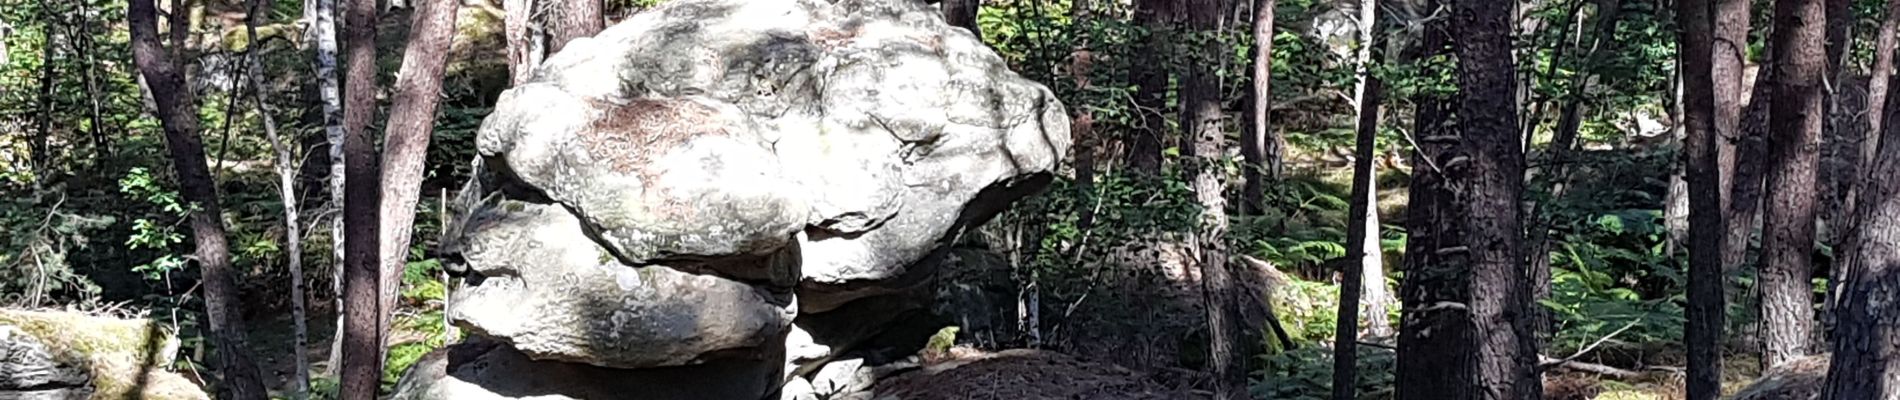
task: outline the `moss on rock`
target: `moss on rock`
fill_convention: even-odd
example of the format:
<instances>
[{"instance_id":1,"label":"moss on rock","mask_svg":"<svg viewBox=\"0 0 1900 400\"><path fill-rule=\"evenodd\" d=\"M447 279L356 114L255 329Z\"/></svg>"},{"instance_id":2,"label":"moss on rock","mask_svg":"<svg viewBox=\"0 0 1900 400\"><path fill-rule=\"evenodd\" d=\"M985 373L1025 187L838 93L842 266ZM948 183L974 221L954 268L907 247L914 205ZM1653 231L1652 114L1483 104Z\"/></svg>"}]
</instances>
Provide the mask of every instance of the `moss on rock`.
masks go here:
<instances>
[{"instance_id":1,"label":"moss on rock","mask_svg":"<svg viewBox=\"0 0 1900 400\"><path fill-rule=\"evenodd\" d=\"M55 354L65 357L65 361L87 366L93 377L94 392L91 399L160 399L164 400L209 399L206 393L188 379L167 370L180 346L173 329L156 321L141 319L123 319L72 312L13 310L0 309L0 326L12 326L39 339Z\"/></svg>"}]
</instances>

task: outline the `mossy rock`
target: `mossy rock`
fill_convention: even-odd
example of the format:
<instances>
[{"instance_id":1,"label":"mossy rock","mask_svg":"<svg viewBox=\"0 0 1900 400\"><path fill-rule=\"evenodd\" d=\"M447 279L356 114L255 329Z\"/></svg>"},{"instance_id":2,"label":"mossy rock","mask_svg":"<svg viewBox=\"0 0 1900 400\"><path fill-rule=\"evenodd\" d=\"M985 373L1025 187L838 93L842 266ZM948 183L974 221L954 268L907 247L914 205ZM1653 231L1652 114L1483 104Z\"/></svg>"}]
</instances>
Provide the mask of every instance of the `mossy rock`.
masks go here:
<instances>
[{"instance_id":1,"label":"mossy rock","mask_svg":"<svg viewBox=\"0 0 1900 400\"><path fill-rule=\"evenodd\" d=\"M73 363L87 366L93 378L94 391L91 399L141 399L164 400L209 399L208 395L193 382L167 370L180 346L173 329L156 321L141 319L123 319L68 312L0 309L0 326L12 326L39 339L49 350Z\"/></svg>"}]
</instances>

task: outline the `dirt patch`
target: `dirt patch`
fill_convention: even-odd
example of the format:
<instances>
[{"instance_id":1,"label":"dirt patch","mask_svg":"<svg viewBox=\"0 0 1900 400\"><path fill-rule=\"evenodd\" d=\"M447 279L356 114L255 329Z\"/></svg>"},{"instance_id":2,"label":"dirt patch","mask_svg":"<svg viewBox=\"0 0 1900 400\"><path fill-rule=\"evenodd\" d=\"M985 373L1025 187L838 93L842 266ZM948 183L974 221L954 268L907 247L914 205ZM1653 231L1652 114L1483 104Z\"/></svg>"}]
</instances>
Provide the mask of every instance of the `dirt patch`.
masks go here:
<instances>
[{"instance_id":1,"label":"dirt patch","mask_svg":"<svg viewBox=\"0 0 1900 400\"><path fill-rule=\"evenodd\" d=\"M888 396L910 400L995 399L1099 399L1103 400L1190 399L1206 398L1204 394L1167 388L1154 382L1149 376L1109 364L1097 363L1054 352L1018 349L992 353L969 353L953 354L922 368L883 380L876 387L875 392L880 399Z\"/></svg>"}]
</instances>

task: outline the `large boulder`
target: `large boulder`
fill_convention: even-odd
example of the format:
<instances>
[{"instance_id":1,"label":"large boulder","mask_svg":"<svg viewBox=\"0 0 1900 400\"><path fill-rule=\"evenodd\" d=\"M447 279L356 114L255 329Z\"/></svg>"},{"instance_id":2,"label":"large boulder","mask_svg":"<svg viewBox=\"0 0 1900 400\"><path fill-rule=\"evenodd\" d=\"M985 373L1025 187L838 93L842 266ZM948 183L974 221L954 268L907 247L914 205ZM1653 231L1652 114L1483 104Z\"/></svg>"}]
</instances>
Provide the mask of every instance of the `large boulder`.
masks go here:
<instances>
[{"instance_id":1,"label":"large boulder","mask_svg":"<svg viewBox=\"0 0 1900 400\"><path fill-rule=\"evenodd\" d=\"M484 343L457 345L464 356L442 355L419 364L397 391L403 398L580 398L658 393L640 398L764 398L779 392L784 382L811 381L821 372L852 370L829 363L887 359L914 351L937 326L927 317L936 272L956 238L1047 184L1069 146L1067 111L1046 87L1020 77L971 33L946 25L937 9L921 0L675 0L633 16L591 38L577 39L537 68L525 83L505 91L477 134L478 165L442 249L468 284L450 299L450 320ZM679 370L716 378L697 388Z\"/></svg>"},{"instance_id":2,"label":"large boulder","mask_svg":"<svg viewBox=\"0 0 1900 400\"><path fill-rule=\"evenodd\" d=\"M193 400L211 398L199 386L183 376L167 370L175 358L179 345L174 329L152 320L115 318L73 312L0 309L0 399L112 399L135 398L159 400Z\"/></svg>"}]
</instances>

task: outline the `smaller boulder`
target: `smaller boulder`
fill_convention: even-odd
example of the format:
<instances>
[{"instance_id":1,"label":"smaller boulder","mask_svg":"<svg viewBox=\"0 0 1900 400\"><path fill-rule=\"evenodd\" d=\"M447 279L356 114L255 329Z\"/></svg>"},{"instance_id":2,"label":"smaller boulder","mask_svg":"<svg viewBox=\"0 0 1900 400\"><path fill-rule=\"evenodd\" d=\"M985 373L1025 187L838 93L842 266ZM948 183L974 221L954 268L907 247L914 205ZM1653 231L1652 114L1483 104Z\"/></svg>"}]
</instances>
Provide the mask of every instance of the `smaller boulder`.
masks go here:
<instances>
[{"instance_id":1,"label":"smaller boulder","mask_svg":"<svg viewBox=\"0 0 1900 400\"><path fill-rule=\"evenodd\" d=\"M1820 398L1831 357L1827 354L1820 354L1793 360L1771 369L1761 377L1735 394L1730 400L1815 400Z\"/></svg>"}]
</instances>

